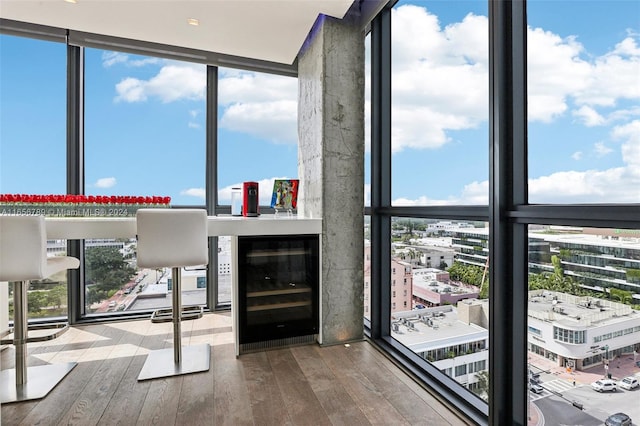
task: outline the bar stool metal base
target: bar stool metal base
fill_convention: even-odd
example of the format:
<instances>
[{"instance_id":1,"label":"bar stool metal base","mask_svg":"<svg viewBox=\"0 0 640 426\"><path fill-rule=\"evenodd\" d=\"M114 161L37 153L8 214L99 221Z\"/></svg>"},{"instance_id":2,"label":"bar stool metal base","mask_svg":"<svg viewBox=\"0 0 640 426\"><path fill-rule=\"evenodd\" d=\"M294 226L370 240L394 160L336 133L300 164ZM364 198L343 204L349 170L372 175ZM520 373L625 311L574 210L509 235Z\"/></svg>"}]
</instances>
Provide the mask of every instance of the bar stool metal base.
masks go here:
<instances>
[{"instance_id":1,"label":"bar stool metal base","mask_svg":"<svg viewBox=\"0 0 640 426\"><path fill-rule=\"evenodd\" d=\"M16 385L16 369L1 370L0 374L0 403L4 404L44 398L78 363L70 362L64 363L28 367L27 371L29 376L28 382L20 385Z\"/></svg>"},{"instance_id":2,"label":"bar stool metal base","mask_svg":"<svg viewBox=\"0 0 640 426\"><path fill-rule=\"evenodd\" d=\"M182 346L182 357L179 363L174 362L174 348L170 348L151 351L148 355L144 365L137 380L140 381L157 378L174 376L201 372L209 370L210 362L210 344Z\"/></svg>"}]
</instances>

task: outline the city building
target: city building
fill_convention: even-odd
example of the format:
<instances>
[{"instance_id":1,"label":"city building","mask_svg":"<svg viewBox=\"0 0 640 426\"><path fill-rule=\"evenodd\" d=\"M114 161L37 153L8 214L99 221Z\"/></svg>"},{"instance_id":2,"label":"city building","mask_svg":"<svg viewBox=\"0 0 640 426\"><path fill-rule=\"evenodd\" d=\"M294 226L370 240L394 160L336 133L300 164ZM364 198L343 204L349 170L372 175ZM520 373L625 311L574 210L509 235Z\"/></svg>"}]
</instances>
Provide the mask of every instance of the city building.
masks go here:
<instances>
[{"instance_id":1,"label":"city building","mask_svg":"<svg viewBox=\"0 0 640 426\"><path fill-rule=\"evenodd\" d=\"M413 276L411 264L394 257L391 260L391 312L403 311L412 309ZM364 314L365 318L369 318L368 314L370 309L370 283L371 277L369 271L371 270L370 259L370 245L365 242L364 288Z\"/></svg>"},{"instance_id":2,"label":"city building","mask_svg":"<svg viewBox=\"0 0 640 426\"><path fill-rule=\"evenodd\" d=\"M528 264L530 273L553 273L552 255L560 258L564 275L572 278L583 288L607 294L610 288L615 288L631 292L636 300L640 301L640 238L636 232L596 232L596 230L576 227L570 228L552 228L531 230L528 234ZM489 228L475 228L473 229L449 229L456 255L455 260L464 264L476 266L483 268L487 265Z\"/></svg>"},{"instance_id":3,"label":"city building","mask_svg":"<svg viewBox=\"0 0 640 426\"><path fill-rule=\"evenodd\" d=\"M600 364L614 362L624 356L640 351L640 311L634 310L628 305L598 298L573 296L568 294L544 290L529 291L528 308L528 347L530 352L553 361L559 366L581 370Z\"/></svg>"},{"instance_id":4,"label":"city building","mask_svg":"<svg viewBox=\"0 0 640 426\"><path fill-rule=\"evenodd\" d=\"M488 352L489 340L488 329L470 321L468 314L469 310L463 308L461 316L453 305L443 306L403 312L397 312L392 315L391 332L392 336L447 375L453 378L470 390L476 390L478 385L477 373L488 370ZM469 301L468 304L481 302Z\"/></svg>"},{"instance_id":5,"label":"city building","mask_svg":"<svg viewBox=\"0 0 640 426\"><path fill-rule=\"evenodd\" d=\"M412 270L413 274L413 295L415 304L422 304L426 306L438 306L448 304L454 305L461 300L468 299L477 298L479 294L479 288L450 280L448 272L433 268L417 268Z\"/></svg>"}]
</instances>

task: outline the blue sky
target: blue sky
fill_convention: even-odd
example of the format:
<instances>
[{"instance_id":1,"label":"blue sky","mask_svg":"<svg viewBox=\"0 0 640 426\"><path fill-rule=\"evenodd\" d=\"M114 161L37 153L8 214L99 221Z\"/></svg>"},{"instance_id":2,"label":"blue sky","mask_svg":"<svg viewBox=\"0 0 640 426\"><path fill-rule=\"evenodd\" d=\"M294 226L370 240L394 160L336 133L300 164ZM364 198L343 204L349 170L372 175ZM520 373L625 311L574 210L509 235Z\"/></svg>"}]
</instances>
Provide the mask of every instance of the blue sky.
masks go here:
<instances>
[{"instance_id":1,"label":"blue sky","mask_svg":"<svg viewBox=\"0 0 640 426\"><path fill-rule=\"evenodd\" d=\"M640 1L567 1L529 0L529 152L530 202L640 202ZM487 1L401 1L393 10L393 200L396 205L459 204L486 204L488 192L487 64ZM202 204L205 184L205 66L86 48L86 194L170 195L174 204ZM66 78L65 45L0 36L0 193L64 193ZM219 193L221 204L230 200L230 188L248 180L260 182L261 203L268 205L273 178L297 178L297 80L290 78L220 68L219 77Z\"/></svg>"}]
</instances>

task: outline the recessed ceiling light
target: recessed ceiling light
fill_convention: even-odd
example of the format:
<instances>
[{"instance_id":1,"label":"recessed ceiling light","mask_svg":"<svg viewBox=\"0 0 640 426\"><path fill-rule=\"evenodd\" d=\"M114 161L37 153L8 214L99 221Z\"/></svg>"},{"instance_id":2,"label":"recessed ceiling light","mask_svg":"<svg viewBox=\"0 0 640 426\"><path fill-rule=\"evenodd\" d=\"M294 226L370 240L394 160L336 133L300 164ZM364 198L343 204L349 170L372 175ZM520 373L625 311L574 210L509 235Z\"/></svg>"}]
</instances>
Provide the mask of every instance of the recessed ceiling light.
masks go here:
<instances>
[{"instance_id":1,"label":"recessed ceiling light","mask_svg":"<svg viewBox=\"0 0 640 426\"><path fill-rule=\"evenodd\" d=\"M75 4L77 3L77 0L64 0L65 2Z\"/></svg>"},{"instance_id":2,"label":"recessed ceiling light","mask_svg":"<svg viewBox=\"0 0 640 426\"><path fill-rule=\"evenodd\" d=\"M188 18L187 20L188 24L194 26L198 26L199 24L199 20L195 18Z\"/></svg>"}]
</instances>

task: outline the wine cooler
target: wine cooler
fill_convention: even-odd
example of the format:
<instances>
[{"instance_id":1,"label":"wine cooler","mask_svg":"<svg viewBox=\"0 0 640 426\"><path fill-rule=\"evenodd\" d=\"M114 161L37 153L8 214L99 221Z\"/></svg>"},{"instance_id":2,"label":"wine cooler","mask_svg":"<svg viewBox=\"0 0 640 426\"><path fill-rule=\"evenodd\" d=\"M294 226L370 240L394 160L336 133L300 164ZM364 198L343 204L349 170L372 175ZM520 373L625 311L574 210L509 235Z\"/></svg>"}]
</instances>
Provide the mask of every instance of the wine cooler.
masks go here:
<instances>
[{"instance_id":1,"label":"wine cooler","mask_svg":"<svg viewBox=\"0 0 640 426\"><path fill-rule=\"evenodd\" d=\"M257 350L302 343L310 343L316 340L319 327L319 235L287 235L281 236L238 237L237 246L237 290L238 340L240 353Z\"/></svg>"}]
</instances>

